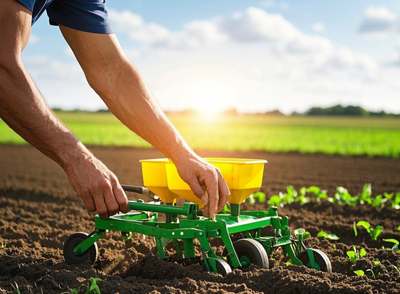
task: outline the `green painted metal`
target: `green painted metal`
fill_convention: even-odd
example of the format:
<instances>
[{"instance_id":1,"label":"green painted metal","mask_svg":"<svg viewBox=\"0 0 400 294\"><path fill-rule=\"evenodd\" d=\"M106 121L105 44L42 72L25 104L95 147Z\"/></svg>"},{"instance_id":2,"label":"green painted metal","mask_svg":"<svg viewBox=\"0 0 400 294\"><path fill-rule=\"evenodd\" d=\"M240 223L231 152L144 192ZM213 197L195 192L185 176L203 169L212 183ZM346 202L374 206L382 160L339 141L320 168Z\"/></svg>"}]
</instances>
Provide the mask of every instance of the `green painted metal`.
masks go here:
<instances>
[{"instance_id":1,"label":"green painted metal","mask_svg":"<svg viewBox=\"0 0 400 294\"><path fill-rule=\"evenodd\" d=\"M317 270L320 270L320 265L316 262L314 257L314 253L312 249L306 249L309 259L309 265L313 268Z\"/></svg>"},{"instance_id":2,"label":"green painted metal","mask_svg":"<svg viewBox=\"0 0 400 294\"><path fill-rule=\"evenodd\" d=\"M88 238L76 246L73 250L73 251L75 255L80 255L86 251L98 240L105 235L105 231L101 230L96 230L96 231L89 235Z\"/></svg>"},{"instance_id":3,"label":"green painted metal","mask_svg":"<svg viewBox=\"0 0 400 294\"><path fill-rule=\"evenodd\" d=\"M107 219L102 219L96 214L95 219L95 231L89 238L78 245L74 250L74 254L81 254L90 248L99 238L103 237L107 230L124 232L122 236L124 240L134 232L154 237L158 253L161 258L167 258L164 248L172 240L178 256L188 258L195 257L195 247L200 247L205 266L208 271L217 272L216 258L227 259L233 268L249 266L249 260L239 259L230 236L236 233L243 233L249 238L255 239L265 248L268 255L278 247L282 247L285 254L296 264L301 265L302 263L297 257L299 253L294 248L302 248L293 237L288 224L289 220L287 216L279 217L277 211L277 207L270 207L268 211L240 211L240 205L231 204L231 214L216 214L216 221L203 216L195 203L186 203L181 207L170 204L161 204L147 203L139 201L129 201L129 206L134 211L126 214L118 214ZM225 246L227 256L222 257L216 255L209 242L213 238L220 238ZM261 229L268 226L273 226L273 236L262 236ZM315 263L313 254L308 251L310 258L310 265L315 268L319 265ZM164 213L166 217L164 222L158 219L159 213ZM303 236L297 236L300 242ZM182 248L178 240L182 243Z\"/></svg>"}]
</instances>

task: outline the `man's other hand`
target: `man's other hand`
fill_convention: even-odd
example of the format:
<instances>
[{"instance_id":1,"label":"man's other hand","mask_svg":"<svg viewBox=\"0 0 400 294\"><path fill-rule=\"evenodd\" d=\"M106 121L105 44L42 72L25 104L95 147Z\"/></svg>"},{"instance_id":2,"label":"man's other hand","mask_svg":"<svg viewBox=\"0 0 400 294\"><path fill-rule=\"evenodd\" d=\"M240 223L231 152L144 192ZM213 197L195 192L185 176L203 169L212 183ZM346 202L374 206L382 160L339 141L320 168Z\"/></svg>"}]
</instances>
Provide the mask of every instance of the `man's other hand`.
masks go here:
<instances>
[{"instance_id":1,"label":"man's other hand","mask_svg":"<svg viewBox=\"0 0 400 294\"><path fill-rule=\"evenodd\" d=\"M128 200L117 178L103 163L88 152L83 152L76 156L65 169L71 185L83 201L87 209L91 212L97 211L101 219L105 219L112 215L116 214L120 211L126 213L130 211Z\"/></svg>"}]
</instances>

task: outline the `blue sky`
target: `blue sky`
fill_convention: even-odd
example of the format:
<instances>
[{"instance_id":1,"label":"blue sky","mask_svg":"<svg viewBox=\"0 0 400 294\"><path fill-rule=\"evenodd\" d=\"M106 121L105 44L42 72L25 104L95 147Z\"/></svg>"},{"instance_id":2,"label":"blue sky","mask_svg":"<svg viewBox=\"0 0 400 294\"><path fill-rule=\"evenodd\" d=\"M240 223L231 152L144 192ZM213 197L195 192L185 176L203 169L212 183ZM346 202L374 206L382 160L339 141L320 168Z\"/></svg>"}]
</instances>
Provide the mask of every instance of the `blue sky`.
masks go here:
<instances>
[{"instance_id":1,"label":"blue sky","mask_svg":"<svg viewBox=\"0 0 400 294\"><path fill-rule=\"evenodd\" d=\"M182 0L146 0L134 1L106 0L114 30L127 56L139 70L164 109L171 110L190 108L206 111L235 107L244 112L253 112L271 110L277 108L287 113L305 110L312 105L327 106L339 103L360 105L368 109L400 112L399 86L400 68L400 2L395 0L387 1L320 1L312 0L298 1ZM32 37L23 56L26 65L51 107L96 109L104 107L101 101L87 85L81 72L58 29L49 25L45 13L32 29Z\"/></svg>"}]
</instances>

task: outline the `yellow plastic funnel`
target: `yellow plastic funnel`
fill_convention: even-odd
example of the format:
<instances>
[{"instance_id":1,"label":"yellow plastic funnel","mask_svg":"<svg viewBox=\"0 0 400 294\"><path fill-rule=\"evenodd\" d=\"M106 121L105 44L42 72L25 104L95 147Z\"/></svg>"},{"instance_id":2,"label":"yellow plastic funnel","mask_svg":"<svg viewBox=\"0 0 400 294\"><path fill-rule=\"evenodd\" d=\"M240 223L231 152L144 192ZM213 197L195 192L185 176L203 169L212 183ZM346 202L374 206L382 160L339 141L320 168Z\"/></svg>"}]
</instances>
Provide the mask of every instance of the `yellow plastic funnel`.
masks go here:
<instances>
[{"instance_id":1,"label":"yellow plastic funnel","mask_svg":"<svg viewBox=\"0 0 400 294\"><path fill-rule=\"evenodd\" d=\"M165 157L160 159L154 159L140 160L142 168L142 174L144 186L154 193L159 196L164 203L175 203L180 196L172 192L168 188L166 170L166 164L171 161Z\"/></svg>"}]
</instances>

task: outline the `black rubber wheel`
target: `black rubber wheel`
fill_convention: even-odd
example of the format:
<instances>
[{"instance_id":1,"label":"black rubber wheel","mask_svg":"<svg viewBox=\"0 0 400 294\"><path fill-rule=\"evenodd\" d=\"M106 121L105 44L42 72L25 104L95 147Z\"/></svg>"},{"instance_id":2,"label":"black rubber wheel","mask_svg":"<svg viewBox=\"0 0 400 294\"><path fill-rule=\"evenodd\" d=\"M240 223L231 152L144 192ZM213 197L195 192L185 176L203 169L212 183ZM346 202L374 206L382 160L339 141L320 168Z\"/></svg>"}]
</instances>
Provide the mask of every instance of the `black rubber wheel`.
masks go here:
<instances>
[{"instance_id":1,"label":"black rubber wheel","mask_svg":"<svg viewBox=\"0 0 400 294\"><path fill-rule=\"evenodd\" d=\"M314 254L314 258L315 262L319 265L321 271L332 273L332 266L330 261L327 255L323 252L317 249L316 249L308 248L313 251ZM304 250L297 256L304 265L308 267L312 267L311 266L308 254L306 250Z\"/></svg>"},{"instance_id":2,"label":"black rubber wheel","mask_svg":"<svg viewBox=\"0 0 400 294\"><path fill-rule=\"evenodd\" d=\"M91 264L94 264L97 258L98 254L98 250L97 243L95 243L86 251L80 255L75 255L73 251L76 246L88 238L88 233L78 232L69 236L65 242L63 249L63 253L65 260L68 264L78 264L83 263L89 259Z\"/></svg>"},{"instance_id":3,"label":"black rubber wheel","mask_svg":"<svg viewBox=\"0 0 400 294\"><path fill-rule=\"evenodd\" d=\"M232 272L232 270L230 266L225 260L217 258L216 260L215 258L218 273L224 276Z\"/></svg>"},{"instance_id":4,"label":"black rubber wheel","mask_svg":"<svg viewBox=\"0 0 400 294\"><path fill-rule=\"evenodd\" d=\"M257 241L253 239L248 238L244 238L238 240L233 243L233 245L240 261L246 261L251 263L261 268L269 268L269 261L268 256L264 247Z\"/></svg>"}]
</instances>

